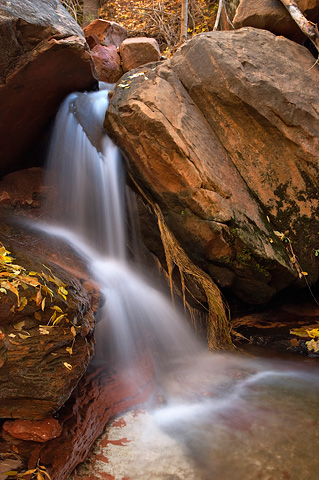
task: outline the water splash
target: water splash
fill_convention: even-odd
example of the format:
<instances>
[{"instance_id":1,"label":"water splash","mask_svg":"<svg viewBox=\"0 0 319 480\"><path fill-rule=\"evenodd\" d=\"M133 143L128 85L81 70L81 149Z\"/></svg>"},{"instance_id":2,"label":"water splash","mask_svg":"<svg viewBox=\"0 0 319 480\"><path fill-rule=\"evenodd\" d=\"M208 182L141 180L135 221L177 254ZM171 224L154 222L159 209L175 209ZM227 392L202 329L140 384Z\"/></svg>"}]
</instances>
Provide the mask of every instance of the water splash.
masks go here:
<instances>
[{"instance_id":1,"label":"water splash","mask_svg":"<svg viewBox=\"0 0 319 480\"><path fill-rule=\"evenodd\" d=\"M308 427L306 440L310 452L315 452L311 441L317 435L311 425L318 424L318 408L319 379L317 371L311 372L294 364L245 358L235 354L209 354L191 333L184 319L172 306L164 294L140 273L140 268L129 260L126 249L124 168L122 160L118 150L102 129L104 113L108 103L108 91L104 90L93 94L72 94L65 101L58 115L52 139L49 157L48 176L52 192L50 211L53 217L46 229L50 233L62 237L85 258L94 277L100 285L104 303L99 315L104 319L97 327L96 336L100 356L103 351L112 352L111 357L126 367L132 363L141 349L149 348L152 352L158 380L165 395L166 406L154 412L154 419L160 427L184 446L190 458L197 464L200 479L268 479L295 478L292 474L294 459L299 460L299 454L286 450L291 431L299 432ZM283 455L289 455L289 466L276 477L280 460L270 461L271 455L278 455L280 448ZM245 455L250 457L248 474L240 457ZM313 463L308 476L296 478L314 480L312 473L317 465ZM270 469L266 476L260 476L268 464ZM299 419L294 419L294 409L298 410ZM275 441L272 446L272 433L276 430ZM294 420L295 428L291 430L290 423ZM256 446L260 441L264 449Z\"/></svg>"}]
</instances>

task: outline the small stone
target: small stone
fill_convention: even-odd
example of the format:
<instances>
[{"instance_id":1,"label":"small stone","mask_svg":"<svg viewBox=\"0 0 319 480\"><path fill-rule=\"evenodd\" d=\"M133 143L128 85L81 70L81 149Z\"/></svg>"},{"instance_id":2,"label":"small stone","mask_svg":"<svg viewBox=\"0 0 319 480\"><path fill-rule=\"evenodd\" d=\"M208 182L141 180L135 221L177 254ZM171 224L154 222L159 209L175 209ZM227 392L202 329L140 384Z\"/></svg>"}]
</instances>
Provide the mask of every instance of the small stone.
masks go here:
<instances>
[{"instance_id":1,"label":"small stone","mask_svg":"<svg viewBox=\"0 0 319 480\"><path fill-rule=\"evenodd\" d=\"M48 441L59 436L62 432L62 428L58 421L52 417L37 421L24 420L6 421L3 425L3 429L13 437L24 440L39 442L43 443Z\"/></svg>"},{"instance_id":2,"label":"small stone","mask_svg":"<svg viewBox=\"0 0 319 480\"><path fill-rule=\"evenodd\" d=\"M160 50L158 44L156 40L152 38L142 37L138 37L134 38L129 38L123 41L120 47L119 51L121 58L123 71L126 72L133 69L145 64L152 62L156 62L160 60Z\"/></svg>"}]
</instances>

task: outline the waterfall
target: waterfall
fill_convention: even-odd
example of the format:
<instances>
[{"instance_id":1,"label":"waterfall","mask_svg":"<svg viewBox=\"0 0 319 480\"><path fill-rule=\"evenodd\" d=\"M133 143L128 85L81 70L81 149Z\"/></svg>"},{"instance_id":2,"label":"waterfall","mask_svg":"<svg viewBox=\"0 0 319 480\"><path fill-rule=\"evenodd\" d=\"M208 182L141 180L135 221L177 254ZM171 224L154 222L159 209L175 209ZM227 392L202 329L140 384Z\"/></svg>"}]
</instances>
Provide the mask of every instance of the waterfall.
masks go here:
<instances>
[{"instance_id":1,"label":"waterfall","mask_svg":"<svg viewBox=\"0 0 319 480\"><path fill-rule=\"evenodd\" d=\"M102 320L97 326L96 339L100 353L112 351L112 359L126 367L132 364L142 349L148 348L152 351L156 374L166 397L167 405L154 413L154 418L161 429L181 442L198 468L198 479L239 480L258 478L277 480L284 478L314 480L312 475L303 477L298 468L298 477L289 476L302 454L315 472L317 445L313 440L317 434L315 425L318 420L318 373L290 362L258 360L234 354L209 353L194 336L183 317L171 304L167 297L141 273L141 269L126 253L126 239L125 178L123 160L117 148L103 131L103 119L108 103L108 89L93 93L76 93L69 96L60 109L53 132L48 161L48 181L51 190L50 219L45 229L50 233L64 238L85 258L93 276L100 286L104 304L99 314ZM290 450L291 434L302 435L302 442L297 450ZM281 467L280 456L287 465L277 473ZM267 475L261 477L267 465Z\"/></svg>"}]
</instances>

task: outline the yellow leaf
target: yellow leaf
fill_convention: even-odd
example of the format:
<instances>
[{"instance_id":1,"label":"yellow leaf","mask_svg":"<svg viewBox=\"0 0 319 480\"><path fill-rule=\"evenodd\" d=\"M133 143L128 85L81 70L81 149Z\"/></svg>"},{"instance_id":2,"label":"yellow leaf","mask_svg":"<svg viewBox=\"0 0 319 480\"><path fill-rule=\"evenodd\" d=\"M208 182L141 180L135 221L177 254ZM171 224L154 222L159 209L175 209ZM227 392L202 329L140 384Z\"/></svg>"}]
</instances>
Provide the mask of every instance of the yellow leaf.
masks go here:
<instances>
[{"instance_id":1,"label":"yellow leaf","mask_svg":"<svg viewBox=\"0 0 319 480\"><path fill-rule=\"evenodd\" d=\"M63 362L63 364L68 370L72 370L72 365L66 362Z\"/></svg>"},{"instance_id":2,"label":"yellow leaf","mask_svg":"<svg viewBox=\"0 0 319 480\"><path fill-rule=\"evenodd\" d=\"M12 333L8 335L9 337L14 338L16 337L16 335Z\"/></svg>"},{"instance_id":3,"label":"yellow leaf","mask_svg":"<svg viewBox=\"0 0 319 480\"><path fill-rule=\"evenodd\" d=\"M26 339L30 337L31 336L30 334L26 332L25 334L19 333L18 332L18 336L22 339Z\"/></svg>"},{"instance_id":4,"label":"yellow leaf","mask_svg":"<svg viewBox=\"0 0 319 480\"><path fill-rule=\"evenodd\" d=\"M309 274L307 272L303 271L300 273L304 276L307 276Z\"/></svg>"},{"instance_id":5,"label":"yellow leaf","mask_svg":"<svg viewBox=\"0 0 319 480\"><path fill-rule=\"evenodd\" d=\"M28 301L26 297L22 297L20 300L20 307L16 310L21 311L22 311L26 305L27 305Z\"/></svg>"},{"instance_id":6,"label":"yellow leaf","mask_svg":"<svg viewBox=\"0 0 319 480\"><path fill-rule=\"evenodd\" d=\"M66 347L66 350L71 356L73 353L72 347Z\"/></svg>"},{"instance_id":7,"label":"yellow leaf","mask_svg":"<svg viewBox=\"0 0 319 480\"><path fill-rule=\"evenodd\" d=\"M47 294L48 294L52 297L51 298L53 297L53 292L50 288L45 285L41 285L42 290Z\"/></svg>"},{"instance_id":8,"label":"yellow leaf","mask_svg":"<svg viewBox=\"0 0 319 480\"><path fill-rule=\"evenodd\" d=\"M18 304L18 306L20 301L19 298L19 293L16 287L9 282L3 282L2 281L1 286L9 290L17 296Z\"/></svg>"},{"instance_id":9,"label":"yellow leaf","mask_svg":"<svg viewBox=\"0 0 319 480\"><path fill-rule=\"evenodd\" d=\"M70 330L71 330L72 335L75 337L76 335L76 330L74 326L72 326Z\"/></svg>"},{"instance_id":10,"label":"yellow leaf","mask_svg":"<svg viewBox=\"0 0 319 480\"><path fill-rule=\"evenodd\" d=\"M37 480L44 480L44 478L41 472L39 470L37 473L37 478L36 476Z\"/></svg>"},{"instance_id":11,"label":"yellow leaf","mask_svg":"<svg viewBox=\"0 0 319 480\"><path fill-rule=\"evenodd\" d=\"M38 272L32 271L30 271L28 275L30 276L34 276L38 275Z\"/></svg>"},{"instance_id":12,"label":"yellow leaf","mask_svg":"<svg viewBox=\"0 0 319 480\"><path fill-rule=\"evenodd\" d=\"M1 287L0 290L1 293L7 294L7 290L5 288Z\"/></svg>"},{"instance_id":13,"label":"yellow leaf","mask_svg":"<svg viewBox=\"0 0 319 480\"><path fill-rule=\"evenodd\" d=\"M45 306L46 298L43 298L42 302L41 303L41 308L43 312L45 308Z\"/></svg>"},{"instance_id":14,"label":"yellow leaf","mask_svg":"<svg viewBox=\"0 0 319 480\"><path fill-rule=\"evenodd\" d=\"M57 306L54 306L49 308L58 312L62 312L61 313L63 312L61 308Z\"/></svg>"},{"instance_id":15,"label":"yellow leaf","mask_svg":"<svg viewBox=\"0 0 319 480\"><path fill-rule=\"evenodd\" d=\"M23 329L22 328L25 326L25 322L24 320L20 322L18 322L18 323L14 325L14 329L19 331Z\"/></svg>"},{"instance_id":16,"label":"yellow leaf","mask_svg":"<svg viewBox=\"0 0 319 480\"><path fill-rule=\"evenodd\" d=\"M0 474L3 475L11 476L19 474L18 473L18 471L12 470L11 471L7 471Z\"/></svg>"},{"instance_id":17,"label":"yellow leaf","mask_svg":"<svg viewBox=\"0 0 319 480\"><path fill-rule=\"evenodd\" d=\"M27 471L23 473L18 475L19 478L24 476L27 475L32 474L36 472L36 469L30 469L32 470L27 470Z\"/></svg>"},{"instance_id":18,"label":"yellow leaf","mask_svg":"<svg viewBox=\"0 0 319 480\"><path fill-rule=\"evenodd\" d=\"M55 325L61 321L62 319L63 318L64 318L66 314L63 314L59 316L53 321L53 325Z\"/></svg>"},{"instance_id":19,"label":"yellow leaf","mask_svg":"<svg viewBox=\"0 0 319 480\"><path fill-rule=\"evenodd\" d=\"M46 335L50 334L50 330L44 327L40 326L39 327L39 333L42 335Z\"/></svg>"}]
</instances>

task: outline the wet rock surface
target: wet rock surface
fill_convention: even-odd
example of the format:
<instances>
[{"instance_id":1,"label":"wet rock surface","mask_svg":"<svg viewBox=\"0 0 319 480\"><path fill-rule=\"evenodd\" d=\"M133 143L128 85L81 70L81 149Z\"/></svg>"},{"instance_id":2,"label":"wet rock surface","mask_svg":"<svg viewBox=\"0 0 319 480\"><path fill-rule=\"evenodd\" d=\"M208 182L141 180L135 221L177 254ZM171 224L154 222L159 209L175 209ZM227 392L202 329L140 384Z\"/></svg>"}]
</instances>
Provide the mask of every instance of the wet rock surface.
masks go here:
<instances>
[{"instance_id":1,"label":"wet rock surface","mask_svg":"<svg viewBox=\"0 0 319 480\"><path fill-rule=\"evenodd\" d=\"M17 2L2 2L0 8L0 35L1 39L0 56L0 91L1 113L0 128L2 155L0 165L0 174L26 166L26 158L36 146L64 97L72 91L89 89L96 85L93 63L82 30L57 0L41 0L37 2L24 0Z\"/></svg>"},{"instance_id":2,"label":"wet rock surface","mask_svg":"<svg viewBox=\"0 0 319 480\"><path fill-rule=\"evenodd\" d=\"M36 468L37 464L43 466L53 480L67 480L73 469L86 458L94 442L102 433L108 421L117 414L135 405L142 404L148 400L153 392L153 371L148 353L144 352L134 365L139 373L138 382L133 369L129 369L125 371L108 366L92 366L80 381L69 400L58 413L56 418L62 427L62 431L59 437L43 443L18 440L3 432L0 438L0 466L5 463L6 471L13 469L21 473L27 470ZM1 480L7 477L3 476Z\"/></svg>"},{"instance_id":3,"label":"wet rock surface","mask_svg":"<svg viewBox=\"0 0 319 480\"><path fill-rule=\"evenodd\" d=\"M128 159L132 178L160 205L167 224L191 259L201 265L221 287L225 287L246 303L266 303L278 292L294 282L304 286L301 270L307 273L308 283L313 284L318 278L318 258L314 253L317 244L318 180L318 99L316 89L318 81L318 67L313 67L313 58L306 49L288 40L258 29L243 29L233 32L214 32L199 35L182 46L171 60L139 69L124 76L113 97L106 116L105 127L121 145Z\"/></svg>"},{"instance_id":4,"label":"wet rock surface","mask_svg":"<svg viewBox=\"0 0 319 480\"><path fill-rule=\"evenodd\" d=\"M45 236L31 230L26 224L26 219L8 219L7 212L2 212L0 241L2 242L0 324L1 333L0 348L0 414L1 418L43 419L55 413L68 398L85 371L94 352L93 333L95 324L94 315L98 305L98 291L95 285L90 281L84 265L74 254L70 248L55 240L49 240Z\"/></svg>"}]
</instances>

